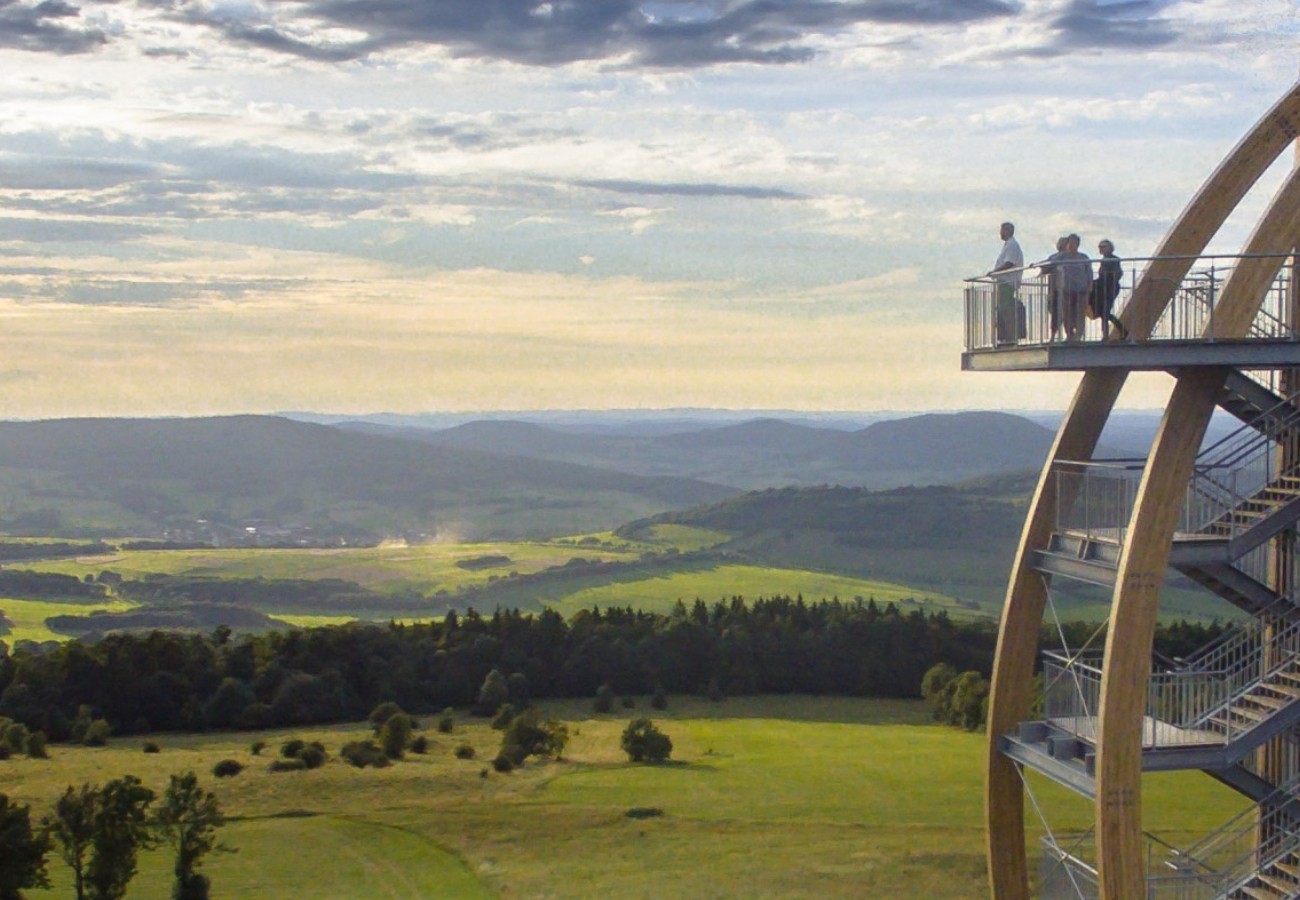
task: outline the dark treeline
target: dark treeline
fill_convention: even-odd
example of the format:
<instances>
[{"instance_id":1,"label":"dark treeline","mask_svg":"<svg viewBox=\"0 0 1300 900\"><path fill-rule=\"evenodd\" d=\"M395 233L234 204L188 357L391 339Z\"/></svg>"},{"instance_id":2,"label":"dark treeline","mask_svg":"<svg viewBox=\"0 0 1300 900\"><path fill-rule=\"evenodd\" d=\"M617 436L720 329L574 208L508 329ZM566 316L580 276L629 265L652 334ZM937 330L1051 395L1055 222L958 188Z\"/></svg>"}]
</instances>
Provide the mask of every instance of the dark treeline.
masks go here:
<instances>
[{"instance_id":1,"label":"dark treeline","mask_svg":"<svg viewBox=\"0 0 1300 900\"><path fill-rule=\"evenodd\" d=\"M106 719L116 733L261 727L358 720L379 703L393 700L409 711L471 706L488 673L497 668L532 698L592 697L603 684L620 694L723 692L729 694L800 693L882 697L917 697L925 671L938 662L989 675L997 629L992 621L955 622L944 614L902 613L895 605L779 597L748 602L739 597L710 606L698 600L666 615L614 608L579 612L567 621L553 610L534 615L502 610L486 618L472 610L424 625L350 625L234 637L222 626L209 635L155 631L144 635L111 635L93 644L72 640L46 652L26 645L0 657L0 715L44 731L53 740L67 739L75 719L89 714Z\"/></svg>"}]
</instances>

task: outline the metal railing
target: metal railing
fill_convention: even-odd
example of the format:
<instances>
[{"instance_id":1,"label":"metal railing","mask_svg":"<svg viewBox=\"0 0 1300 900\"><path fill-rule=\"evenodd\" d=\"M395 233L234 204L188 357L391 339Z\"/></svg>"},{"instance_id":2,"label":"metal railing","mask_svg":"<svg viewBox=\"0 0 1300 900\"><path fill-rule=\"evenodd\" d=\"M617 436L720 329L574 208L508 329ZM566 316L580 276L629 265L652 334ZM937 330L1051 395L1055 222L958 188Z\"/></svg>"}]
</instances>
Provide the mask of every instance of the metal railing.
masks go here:
<instances>
[{"instance_id":1,"label":"metal railing","mask_svg":"<svg viewBox=\"0 0 1300 900\"><path fill-rule=\"evenodd\" d=\"M1143 748L1165 748L1185 746L1227 746L1262 723L1256 720L1240 721L1230 711L1283 669L1294 669L1300 659L1300 619L1289 599L1280 601L1269 612L1242 623L1227 639L1206 648L1203 653L1150 675L1141 734ZM1044 717L1054 726L1089 741L1094 741L1102 684L1103 658L1100 650L1071 653L1053 650L1043 652L1044 694Z\"/></svg>"},{"instance_id":2,"label":"metal railing","mask_svg":"<svg viewBox=\"0 0 1300 900\"><path fill-rule=\"evenodd\" d=\"M1126 537L1146 461L1134 458L1095 461L1077 461L1058 460L1051 465L1056 499L1055 531L1080 535L1090 540L1122 544ZM1186 494L1175 532L1182 535L1198 535L1208 523L1218 520L1245 500L1234 489L1197 471Z\"/></svg>"},{"instance_id":3,"label":"metal railing","mask_svg":"<svg viewBox=\"0 0 1300 900\"><path fill-rule=\"evenodd\" d=\"M1242 426L1199 452L1176 528L1179 534L1233 538L1255 524L1251 517L1236 512L1252 508L1266 510L1273 504L1262 495L1284 477L1300 476L1300 465L1279 472L1277 450L1279 440L1290 439L1300 428L1300 394L1293 394L1260 413L1254 422ZM1146 460L1117 459L1085 462L1059 461L1053 464L1056 494L1056 530L1081 534L1091 540L1124 541Z\"/></svg>"},{"instance_id":4,"label":"metal railing","mask_svg":"<svg viewBox=\"0 0 1300 900\"><path fill-rule=\"evenodd\" d=\"M1046 260L1019 269L973 277L964 282L965 351L985 350L1011 346L1037 346L1063 342L1067 338L1063 312L1052 275L1043 269ZM1242 259L1277 259L1282 264L1292 256L1272 254L1257 256L1235 255L1210 255L1194 257L1138 257L1122 260L1126 270L1112 311L1120 316L1135 285L1153 264L1178 260L1193 260L1189 273L1173 288L1172 296L1146 340L1157 341L1214 341L1213 323L1225 281ZM1246 340L1300 340L1300 323L1290 323L1287 313L1291 267L1283 264L1267 291ZM1080 342L1101 343L1104 331L1101 319L1085 319L1077 324ZM1098 259L1092 260L1094 274Z\"/></svg>"},{"instance_id":5,"label":"metal railing","mask_svg":"<svg viewBox=\"0 0 1300 900\"><path fill-rule=\"evenodd\" d=\"M1148 833L1143 833L1147 900L1215 900L1226 897L1277 863L1300 852L1300 825L1283 804L1300 788L1300 783L1293 781L1279 788L1259 806L1252 806L1188 848L1181 850ZM1059 838L1050 834L1042 837L1041 896L1046 900L1090 900L1099 896L1095 833L1091 831Z\"/></svg>"}]
</instances>

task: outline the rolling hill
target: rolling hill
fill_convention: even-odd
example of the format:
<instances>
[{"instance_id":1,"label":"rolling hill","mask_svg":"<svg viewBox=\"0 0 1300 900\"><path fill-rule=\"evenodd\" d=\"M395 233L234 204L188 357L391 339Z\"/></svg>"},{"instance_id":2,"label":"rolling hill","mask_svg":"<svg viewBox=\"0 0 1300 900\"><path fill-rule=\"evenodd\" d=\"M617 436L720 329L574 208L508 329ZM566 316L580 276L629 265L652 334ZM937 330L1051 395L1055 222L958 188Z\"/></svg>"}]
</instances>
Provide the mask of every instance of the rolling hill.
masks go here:
<instances>
[{"instance_id":1,"label":"rolling hill","mask_svg":"<svg viewBox=\"0 0 1300 900\"><path fill-rule=\"evenodd\" d=\"M385 429L414 439L467 450L504 452L528 458L579 463L645 475L688 477L750 490L784 486L831 484L873 488L954 483L989 474L1039 468L1052 441L1054 432L1023 417L993 411L924 415L880 421L854 431L798 424L769 418L662 434L641 435L584 433L520 421L483 420L444 429Z\"/></svg>"},{"instance_id":2,"label":"rolling hill","mask_svg":"<svg viewBox=\"0 0 1300 900\"><path fill-rule=\"evenodd\" d=\"M718 500L736 493L735 489L686 478L632 474L563 462L501 455L488 449L444 446L263 416L236 416L194 419L82 419L0 423L0 516L7 531L46 534L223 534L334 535L357 539L406 531L453 532L459 537L513 537L604 529L649 513Z\"/></svg>"}]
</instances>

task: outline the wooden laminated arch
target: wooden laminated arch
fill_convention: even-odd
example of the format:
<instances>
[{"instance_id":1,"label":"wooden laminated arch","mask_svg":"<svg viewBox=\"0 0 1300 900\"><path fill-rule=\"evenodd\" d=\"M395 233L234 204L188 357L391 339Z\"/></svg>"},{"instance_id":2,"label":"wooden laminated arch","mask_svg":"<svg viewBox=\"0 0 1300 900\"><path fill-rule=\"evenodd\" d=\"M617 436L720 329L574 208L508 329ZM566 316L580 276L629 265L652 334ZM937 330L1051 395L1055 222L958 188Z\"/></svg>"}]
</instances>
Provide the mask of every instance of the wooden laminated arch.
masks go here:
<instances>
[{"instance_id":1,"label":"wooden laminated arch","mask_svg":"<svg viewBox=\"0 0 1300 900\"><path fill-rule=\"evenodd\" d=\"M1141 729L1159 596L1178 513L1205 428L1221 393L1227 369L1200 366L1180 372L1147 461L1119 561L1104 659L1097 739L1095 814L1099 880L1102 900L1128 900L1146 895L1141 842ZM1091 459L1101 433L1128 375L1125 369L1086 370L1047 457L1028 512L1011 573L999 633L989 700L986 799L987 858L992 895L999 900L1018 900L1029 897L1023 787L1017 764L1000 751L1000 739L1029 716L1033 675L1047 592L1044 576L1032 566L1031 554L1047 544L1055 523L1058 499L1052 472L1057 461ZM1273 106L1227 156L1176 220L1134 290L1124 316L1126 328L1139 340L1149 336L1194 261L1249 190L1300 134L1300 81ZM1235 269L1216 308L1212 337L1244 337L1279 266L1278 259L1246 259ZM1273 199L1242 255L1292 252L1300 222L1300 171L1298 167Z\"/></svg>"}]
</instances>

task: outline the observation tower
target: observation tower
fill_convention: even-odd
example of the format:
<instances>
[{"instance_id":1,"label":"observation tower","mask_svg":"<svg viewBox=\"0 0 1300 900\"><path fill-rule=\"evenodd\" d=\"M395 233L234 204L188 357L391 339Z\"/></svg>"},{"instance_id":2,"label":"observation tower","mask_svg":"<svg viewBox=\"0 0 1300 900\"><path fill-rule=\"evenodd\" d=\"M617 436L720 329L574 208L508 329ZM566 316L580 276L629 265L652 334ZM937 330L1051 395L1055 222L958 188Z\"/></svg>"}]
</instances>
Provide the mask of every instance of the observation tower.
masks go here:
<instances>
[{"instance_id":1,"label":"observation tower","mask_svg":"<svg viewBox=\"0 0 1300 900\"><path fill-rule=\"evenodd\" d=\"M989 276L965 284L965 370L1079 371L1083 374L1037 482L1010 575L989 696L986 801L987 853L993 897L1027 898L1035 884L1041 897L1115 900L1300 897L1300 551L1296 539L1300 494L1300 166L1293 167L1236 256L1205 255L1212 237L1266 170L1290 150L1300 130L1300 89L1298 82L1248 132L1198 190L1151 258L1126 260L1120 317L1130 337L1103 339L1098 320L1073 342L1054 340L1050 277L1028 266L1013 297ZM1197 769L1243 795L1245 812L1185 847L1174 847L1143 833L1143 773ZM1097 460L1100 436L1130 372L1164 371L1174 379L1172 393L1145 459ZM1223 636L1183 658L1167 660L1152 653L1161 601L1171 582L1220 602L1231 625ZM1092 801L1092 827L1082 834L1056 834L1047 820L1041 847L1031 853L1026 844L1026 818L1039 812L1026 772L1033 771ZM1106 624L1089 637L1067 638L1055 607L1072 582L1109 596ZM1230 413L1239 426L1221 441L1204 441L1214 411ZM1041 654L1043 693L1039 711L1034 680Z\"/></svg>"}]
</instances>

